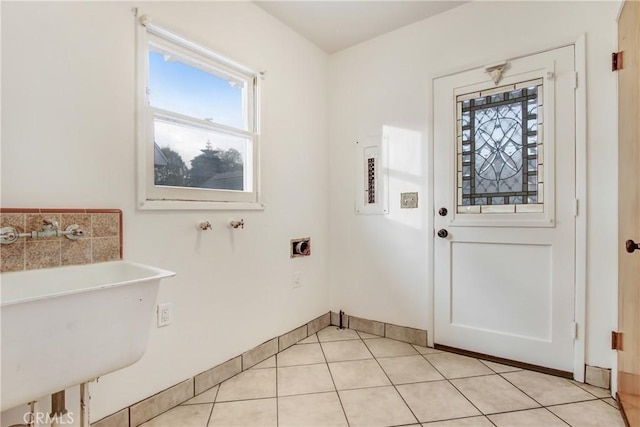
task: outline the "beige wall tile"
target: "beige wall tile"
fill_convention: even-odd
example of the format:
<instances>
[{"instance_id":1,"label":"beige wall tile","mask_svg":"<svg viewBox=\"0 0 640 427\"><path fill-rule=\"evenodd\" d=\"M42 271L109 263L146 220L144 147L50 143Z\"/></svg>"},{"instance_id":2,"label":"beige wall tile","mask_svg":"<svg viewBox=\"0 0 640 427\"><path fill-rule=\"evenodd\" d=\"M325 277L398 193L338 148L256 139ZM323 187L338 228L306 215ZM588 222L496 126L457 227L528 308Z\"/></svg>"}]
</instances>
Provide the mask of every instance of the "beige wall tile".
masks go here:
<instances>
[{"instance_id":1,"label":"beige wall tile","mask_svg":"<svg viewBox=\"0 0 640 427\"><path fill-rule=\"evenodd\" d=\"M246 352L242 356L242 369L244 370L248 369L258 363L278 353L278 338L274 338Z\"/></svg>"},{"instance_id":2,"label":"beige wall tile","mask_svg":"<svg viewBox=\"0 0 640 427\"><path fill-rule=\"evenodd\" d=\"M92 427L129 427L129 407L122 410L106 417L96 422L91 424Z\"/></svg>"},{"instance_id":3,"label":"beige wall tile","mask_svg":"<svg viewBox=\"0 0 640 427\"><path fill-rule=\"evenodd\" d=\"M193 397L194 397L194 380L191 378L161 392L130 407L130 422L132 427L137 426Z\"/></svg>"},{"instance_id":4,"label":"beige wall tile","mask_svg":"<svg viewBox=\"0 0 640 427\"><path fill-rule=\"evenodd\" d=\"M61 246L59 240L44 240L40 241L32 241L26 242L25 251L25 265L26 269L35 269L55 267L60 265L60 254Z\"/></svg>"},{"instance_id":5,"label":"beige wall tile","mask_svg":"<svg viewBox=\"0 0 640 427\"><path fill-rule=\"evenodd\" d=\"M385 336L385 324L381 322L374 321L358 317L350 316L349 319L349 328L375 335L381 336Z\"/></svg>"},{"instance_id":6,"label":"beige wall tile","mask_svg":"<svg viewBox=\"0 0 640 427\"><path fill-rule=\"evenodd\" d=\"M83 230L85 234L84 234L83 238L88 238L92 236L91 214L71 213L62 213L61 216L61 222L60 226L61 230L65 230L68 226L76 224L80 226Z\"/></svg>"},{"instance_id":7,"label":"beige wall tile","mask_svg":"<svg viewBox=\"0 0 640 427\"><path fill-rule=\"evenodd\" d=\"M307 324L307 331L308 335L312 335L331 324L331 317L330 312L318 317L311 321Z\"/></svg>"},{"instance_id":8,"label":"beige wall tile","mask_svg":"<svg viewBox=\"0 0 640 427\"><path fill-rule=\"evenodd\" d=\"M0 245L0 271L4 272L13 271L22 271L25 267L25 243L22 239L12 244L8 245Z\"/></svg>"},{"instance_id":9,"label":"beige wall tile","mask_svg":"<svg viewBox=\"0 0 640 427\"><path fill-rule=\"evenodd\" d=\"M339 318L339 313L334 312L330 312L330 319L331 325L339 326L340 319ZM349 317L348 315L344 314L343 317L343 327L347 328L348 327Z\"/></svg>"},{"instance_id":10,"label":"beige wall tile","mask_svg":"<svg viewBox=\"0 0 640 427\"><path fill-rule=\"evenodd\" d=\"M102 262L120 259L120 243L118 237L113 237L95 238L92 239L92 262Z\"/></svg>"},{"instance_id":11,"label":"beige wall tile","mask_svg":"<svg viewBox=\"0 0 640 427\"><path fill-rule=\"evenodd\" d=\"M611 374L609 369L595 367L587 365L586 368L586 374L585 381L586 383L594 386L603 388L608 389L610 388L610 378Z\"/></svg>"},{"instance_id":12,"label":"beige wall tile","mask_svg":"<svg viewBox=\"0 0 640 427\"><path fill-rule=\"evenodd\" d=\"M110 237L119 235L119 214L115 213L99 213L95 214L92 214L92 228L94 237Z\"/></svg>"},{"instance_id":13,"label":"beige wall tile","mask_svg":"<svg viewBox=\"0 0 640 427\"><path fill-rule=\"evenodd\" d=\"M47 213L43 214L26 214L26 232L41 231L45 220L56 221L60 226L61 219L61 215L57 213ZM39 238L39 241L52 240L56 240L60 238L58 237Z\"/></svg>"},{"instance_id":14,"label":"beige wall tile","mask_svg":"<svg viewBox=\"0 0 640 427\"><path fill-rule=\"evenodd\" d=\"M234 376L242 371L242 356L238 356L234 358L202 373L198 375L194 378L195 386L195 393L199 394L217 385L223 381Z\"/></svg>"},{"instance_id":15,"label":"beige wall tile","mask_svg":"<svg viewBox=\"0 0 640 427\"><path fill-rule=\"evenodd\" d=\"M282 351L302 340L307 337L307 326L306 324L289 332L280 336L278 340L278 345L279 351Z\"/></svg>"},{"instance_id":16,"label":"beige wall tile","mask_svg":"<svg viewBox=\"0 0 640 427\"><path fill-rule=\"evenodd\" d=\"M427 346L427 331L423 330L406 327L398 326L390 324L385 324L385 337L414 344L422 346Z\"/></svg>"},{"instance_id":17,"label":"beige wall tile","mask_svg":"<svg viewBox=\"0 0 640 427\"><path fill-rule=\"evenodd\" d=\"M71 240L64 238L61 242L61 265L65 266L68 265L78 265L91 263L91 239L84 238L77 240Z\"/></svg>"},{"instance_id":18,"label":"beige wall tile","mask_svg":"<svg viewBox=\"0 0 640 427\"><path fill-rule=\"evenodd\" d=\"M13 227L19 232L25 232L25 228L26 220L25 214L19 213L4 213L0 215L0 227Z\"/></svg>"},{"instance_id":19,"label":"beige wall tile","mask_svg":"<svg viewBox=\"0 0 640 427\"><path fill-rule=\"evenodd\" d=\"M38 213L6 213L0 214L0 226L12 226L19 232L41 231L45 219L53 220L58 222L60 230L65 230L69 225L76 224L82 227L85 233L85 237L74 241L61 237L40 238L36 239L22 238L13 245L4 245L0 250L0 271L16 271L26 269L35 269L56 267L62 265L76 265L121 259L120 238L120 215L116 213L88 213L74 212L70 209L52 210L52 212ZM97 230L97 234L93 231L94 225ZM99 239L93 240L94 235Z\"/></svg>"}]
</instances>

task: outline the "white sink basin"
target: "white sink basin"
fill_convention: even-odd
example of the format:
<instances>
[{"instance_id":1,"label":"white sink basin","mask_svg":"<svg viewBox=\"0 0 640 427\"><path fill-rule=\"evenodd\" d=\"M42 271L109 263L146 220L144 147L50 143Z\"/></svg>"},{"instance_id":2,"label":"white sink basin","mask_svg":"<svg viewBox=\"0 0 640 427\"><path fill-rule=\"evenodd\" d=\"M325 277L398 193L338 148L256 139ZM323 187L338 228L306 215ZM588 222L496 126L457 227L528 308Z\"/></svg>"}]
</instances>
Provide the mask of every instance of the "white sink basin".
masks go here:
<instances>
[{"instance_id":1,"label":"white sink basin","mask_svg":"<svg viewBox=\"0 0 640 427\"><path fill-rule=\"evenodd\" d=\"M88 265L4 273L0 274L1 382L0 402L2 411L87 381L133 364L144 354L155 307L160 280L176 273L122 260Z\"/></svg>"}]
</instances>

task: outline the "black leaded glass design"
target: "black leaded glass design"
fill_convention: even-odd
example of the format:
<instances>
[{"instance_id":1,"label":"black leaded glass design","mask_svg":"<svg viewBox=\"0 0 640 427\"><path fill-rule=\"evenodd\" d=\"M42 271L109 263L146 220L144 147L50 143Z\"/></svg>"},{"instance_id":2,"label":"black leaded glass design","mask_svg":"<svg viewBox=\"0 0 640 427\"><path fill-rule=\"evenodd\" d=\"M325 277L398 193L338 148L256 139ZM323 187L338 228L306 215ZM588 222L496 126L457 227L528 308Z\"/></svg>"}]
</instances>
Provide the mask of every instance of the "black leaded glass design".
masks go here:
<instances>
[{"instance_id":1,"label":"black leaded glass design","mask_svg":"<svg viewBox=\"0 0 640 427\"><path fill-rule=\"evenodd\" d=\"M542 79L535 81L458 97L458 204L460 213L519 212L542 212L542 140L538 135L542 128ZM538 205L519 208L515 205Z\"/></svg>"},{"instance_id":2,"label":"black leaded glass design","mask_svg":"<svg viewBox=\"0 0 640 427\"><path fill-rule=\"evenodd\" d=\"M375 185L375 158L368 158L367 161L367 204L373 204L376 202Z\"/></svg>"}]
</instances>

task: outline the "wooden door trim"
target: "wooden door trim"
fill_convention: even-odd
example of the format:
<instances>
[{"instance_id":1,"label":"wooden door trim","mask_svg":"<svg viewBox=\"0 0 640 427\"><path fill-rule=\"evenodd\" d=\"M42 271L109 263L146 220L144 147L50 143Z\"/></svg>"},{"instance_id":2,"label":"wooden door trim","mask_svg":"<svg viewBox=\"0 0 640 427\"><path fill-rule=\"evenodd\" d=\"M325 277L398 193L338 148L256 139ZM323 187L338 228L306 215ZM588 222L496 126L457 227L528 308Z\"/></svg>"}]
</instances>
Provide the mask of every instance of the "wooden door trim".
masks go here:
<instances>
[{"instance_id":1,"label":"wooden door trim","mask_svg":"<svg viewBox=\"0 0 640 427\"><path fill-rule=\"evenodd\" d=\"M637 217L638 201L640 194L640 183L638 179L638 166L640 162L640 126L637 121L637 116L640 111L640 85L638 81L640 74L639 54L638 49L640 45L640 2L626 0L622 5L618 20L618 50L624 52L625 62L618 72L618 191L619 196L618 217L618 331L622 333L627 341L617 353L617 399L626 424L632 427L640 427L640 326L637 315L640 303L639 271L640 264L639 254L627 254L623 245L627 239L638 239L640 228Z\"/></svg>"}]
</instances>

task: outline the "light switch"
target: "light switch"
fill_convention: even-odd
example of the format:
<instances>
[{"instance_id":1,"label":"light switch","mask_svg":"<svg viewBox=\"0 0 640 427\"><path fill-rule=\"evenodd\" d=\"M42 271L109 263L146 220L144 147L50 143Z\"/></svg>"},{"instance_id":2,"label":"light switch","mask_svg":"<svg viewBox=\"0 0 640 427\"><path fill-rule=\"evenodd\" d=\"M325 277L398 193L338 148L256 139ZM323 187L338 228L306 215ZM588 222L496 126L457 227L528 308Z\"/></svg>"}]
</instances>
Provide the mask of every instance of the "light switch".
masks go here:
<instances>
[{"instance_id":1,"label":"light switch","mask_svg":"<svg viewBox=\"0 0 640 427\"><path fill-rule=\"evenodd\" d=\"M406 193L401 193L401 208L404 209L410 209L417 208L418 206L418 193L416 192L408 192Z\"/></svg>"}]
</instances>

